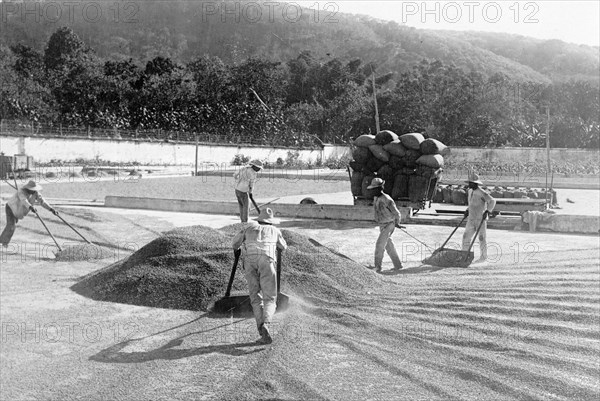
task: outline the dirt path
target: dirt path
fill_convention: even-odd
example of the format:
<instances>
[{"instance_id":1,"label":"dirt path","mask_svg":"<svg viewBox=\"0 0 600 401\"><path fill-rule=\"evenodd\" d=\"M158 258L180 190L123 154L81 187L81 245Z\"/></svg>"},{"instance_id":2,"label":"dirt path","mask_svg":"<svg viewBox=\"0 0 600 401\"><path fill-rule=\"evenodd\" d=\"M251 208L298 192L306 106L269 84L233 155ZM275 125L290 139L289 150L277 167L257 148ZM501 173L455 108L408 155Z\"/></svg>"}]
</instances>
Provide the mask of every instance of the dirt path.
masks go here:
<instances>
[{"instance_id":1,"label":"dirt path","mask_svg":"<svg viewBox=\"0 0 600 401\"><path fill-rule=\"evenodd\" d=\"M406 269L397 274L388 274L382 287L365 289L352 303L340 304L327 299L294 299L294 307L276 318L275 342L270 346L257 346L254 319L215 316L201 312L160 309L94 301L75 294L68 288L81 276L111 264L113 259L68 263L35 256L37 252L3 255L0 273L0 317L2 326L0 390L4 399L23 400L117 399L121 400L254 399L306 400L475 399L597 399L600 389L598 384L600 337L598 329L600 286L598 237L490 231L488 240L498 245L497 252L489 251L493 261L466 269L422 267L419 262L427 249L400 233L393 234L398 248L404 250ZM70 212L69 221L87 230L94 239L119 244L148 242L158 234L177 225L205 223L216 228L230 224L231 217L183 214L124 212L118 215L93 208ZM377 233L371 224L340 222L285 222L286 228L305 233L365 264L370 263ZM34 250L36 243L49 243L35 220L27 217L17 231L15 242ZM447 237L450 227L410 226L410 232L432 246ZM78 238L49 219L60 238L71 240ZM383 269L392 267L386 257Z\"/></svg>"}]
</instances>

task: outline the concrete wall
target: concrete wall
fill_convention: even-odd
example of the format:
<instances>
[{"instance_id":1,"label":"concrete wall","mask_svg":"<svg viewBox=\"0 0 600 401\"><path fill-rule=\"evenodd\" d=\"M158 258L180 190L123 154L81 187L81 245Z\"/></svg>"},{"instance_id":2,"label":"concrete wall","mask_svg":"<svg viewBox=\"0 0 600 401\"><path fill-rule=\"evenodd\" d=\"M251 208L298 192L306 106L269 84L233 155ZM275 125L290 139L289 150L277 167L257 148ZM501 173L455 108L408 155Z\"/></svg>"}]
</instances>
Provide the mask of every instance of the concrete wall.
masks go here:
<instances>
[{"instance_id":1,"label":"concrete wall","mask_svg":"<svg viewBox=\"0 0 600 401\"><path fill-rule=\"evenodd\" d=\"M169 211L178 212L203 213L236 215L240 212L236 202L222 202L187 200L147 198L112 196L106 196L104 207ZM276 217L364 221L372 222L373 216L372 206L336 205L322 204L310 205L278 203L274 208ZM538 226L544 230L558 232L600 234L600 218L595 216L553 215L550 223ZM448 219L430 218L423 216L412 218L410 208L401 208L402 223L455 225L461 218ZM489 220L488 228L506 228L501 218Z\"/></svg>"},{"instance_id":2,"label":"concrete wall","mask_svg":"<svg viewBox=\"0 0 600 401\"><path fill-rule=\"evenodd\" d=\"M193 165L195 161L195 144L189 144L157 142L152 143L148 142L125 141L97 139L76 139L6 136L0 136L0 150L7 155L25 153L34 157L37 162L48 162L53 159L58 159L71 162L78 158L87 159L93 159L98 158L114 162L123 163L136 161L143 164L156 165ZM251 158L275 162L279 158L286 159L289 151L297 151L293 149L261 146L248 146L201 144L198 151L198 163L212 163L229 165L236 154L242 154ZM298 150L300 160L316 162L321 157L323 161L330 157L339 157L349 152L346 146L326 145L323 149L307 150Z\"/></svg>"},{"instance_id":3,"label":"concrete wall","mask_svg":"<svg viewBox=\"0 0 600 401\"><path fill-rule=\"evenodd\" d=\"M178 212L205 213L235 215L239 215L239 205L234 202L222 202L187 200L130 197L129 197L105 196L105 207L137 209L171 211ZM373 217L372 206L336 205L318 205L288 204L278 203L274 215L280 217L345 220L366 221L372 221ZM408 217L403 214L404 219Z\"/></svg>"},{"instance_id":4,"label":"concrete wall","mask_svg":"<svg viewBox=\"0 0 600 401\"><path fill-rule=\"evenodd\" d=\"M493 163L513 163L517 162L526 163L535 162L542 163L546 163L547 154L545 148L520 148L512 147L491 149L487 148L452 147L450 155L445 159L454 163L466 162L473 163L484 163L488 162ZM598 150L576 149L567 149L559 148L550 150L550 158L553 163L572 163L598 160L599 154Z\"/></svg>"}]
</instances>

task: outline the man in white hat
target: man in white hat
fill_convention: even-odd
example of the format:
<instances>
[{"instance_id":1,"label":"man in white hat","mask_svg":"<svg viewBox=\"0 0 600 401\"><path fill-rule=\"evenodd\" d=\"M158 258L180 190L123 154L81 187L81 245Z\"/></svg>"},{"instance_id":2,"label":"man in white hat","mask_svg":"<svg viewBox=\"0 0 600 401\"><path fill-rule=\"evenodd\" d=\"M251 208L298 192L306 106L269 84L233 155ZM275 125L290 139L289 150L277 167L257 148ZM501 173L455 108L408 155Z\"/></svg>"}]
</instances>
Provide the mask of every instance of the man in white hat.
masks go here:
<instances>
[{"instance_id":1,"label":"man in white hat","mask_svg":"<svg viewBox=\"0 0 600 401\"><path fill-rule=\"evenodd\" d=\"M396 227L400 223L401 215L393 199L387 194L383 192L385 181L380 178L374 178L371 183L367 188L370 189L375 189L379 192L374 198L374 215L375 221L379 224L380 232L379 236L377 240L375 249L374 266L376 272L381 273L382 269L382 262L385 250L392 260L394 266L393 270L398 270L403 268L402 264L392 240L392 235Z\"/></svg>"},{"instance_id":2,"label":"man in white hat","mask_svg":"<svg viewBox=\"0 0 600 401\"><path fill-rule=\"evenodd\" d=\"M30 211L37 212L33 205L35 204L39 204L56 215L58 215L57 211L45 201L39 192L43 188L33 181L29 181L26 185L22 186L8 201L5 208L7 221L6 226L0 236L0 243L6 248L10 242L15 231L18 220L24 218Z\"/></svg>"},{"instance_id":3,"label":"man in white hat","mask_svg":"<svg viewBox=\"0 0 600 401\"><path fill-rule=\"evenodd\" d=\"M240 231L233 239L232 244L234 252L241 248L241 259L249 289L249 295L259 334L262 342L268 344L272 342L270 327L271 321L276 309L277 294L276 249L284 250L288 247L281 232L274 224L278 224L279 220L273 217L273 211L269 208L264 208L257 219L258 224L252 224Z\"/></svg>"},{"instance_id":4,"label":"man in white hat","mask_svg":"<svg viewBox=\"0 0 600 401\"><path fill-rule=\"evenodd\" d=\"M487 192L480 188L479 186L484 184L480 180L478 174L472 173L466 182L468 185L468 207L464 215L468 216L462 243L462 250L467 251L480 224L481 226L478 237L479 239L481 256L479 262L487 260L486 222L488 215L492 213L497 201Z\"/></svg>"},{"instance_id":5,"label":"man in white hat","mask_svg":"<svg viewBox=\"0 0 600 401\"><path fill-rule=\"evenodd\" d=\"M250 209L249 202L252 195L253 187L256 180L258 172L263 168L263 163L259 161L252 161L249 165L236 172L233 177L236 182L235 187L235 193L239 206L241 222L245 223L248 222L248 218Z\"/></svg>"}]
</instances>

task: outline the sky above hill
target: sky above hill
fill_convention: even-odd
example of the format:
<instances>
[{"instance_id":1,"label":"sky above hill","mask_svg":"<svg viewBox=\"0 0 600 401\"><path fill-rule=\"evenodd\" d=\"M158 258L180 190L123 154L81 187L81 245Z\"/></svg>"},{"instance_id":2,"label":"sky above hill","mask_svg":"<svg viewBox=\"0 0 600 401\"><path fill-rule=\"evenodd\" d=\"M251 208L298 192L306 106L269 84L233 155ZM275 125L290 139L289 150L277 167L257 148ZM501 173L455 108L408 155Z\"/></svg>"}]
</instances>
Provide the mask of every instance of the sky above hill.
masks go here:
<instances>
[{"instance_id":1,"label":"sky above hill","mask_svg":"<svg viewBox=\"0 0 600 401\"><path fill-rule=\"evenodd\" d=\"M319 16L323 19L327 18L331 19L335 11L343 13L362 14L385 20L391 20L417 28L469 31L503 32L543 39L558 39L572 43L598 46L600 41L600 0L576 1L515 1L511 0L489 1L418 1L342 0L329 2L323 1L297 1L303 6L319 9Z\"/></svg>"}]
</instances>

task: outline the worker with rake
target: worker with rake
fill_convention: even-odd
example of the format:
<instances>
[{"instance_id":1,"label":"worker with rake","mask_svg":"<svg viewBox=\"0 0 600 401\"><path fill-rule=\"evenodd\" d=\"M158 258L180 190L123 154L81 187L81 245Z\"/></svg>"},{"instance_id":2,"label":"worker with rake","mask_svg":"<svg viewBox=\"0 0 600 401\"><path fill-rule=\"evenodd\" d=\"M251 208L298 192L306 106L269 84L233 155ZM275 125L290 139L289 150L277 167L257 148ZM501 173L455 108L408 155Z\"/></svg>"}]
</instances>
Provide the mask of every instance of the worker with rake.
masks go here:
<instances>
[{"instance_id":1,"label":"worker with rake","mask_svg":"<svg viewBox=\"0 0 600 401\"><path fill-rule=\"evenodd\" d=\"M496 205L496 201L490 194L479 187L482 183L477 174L472 173L466 182L468 185L468 207L465 213L467 220L465 231L463 235L462 250L465 251L469 249L474 236L479 226L481 225L478 236L479 240L481 256L478 262L484 262L487 258L486 221L489 215L494 216L492 213Z\"/></svg>"},{"instance_id":2,"label":"worker with rake","mask_svg":"<svg viewBox=\"0 0 600 401\"><path fill-rule=\"evenodd\" d=\"M257 173L264 167L261 161L252 161L248 166L241 169L234 174L235 186L235 193L238 201L240 213L240 218L242 223L247 223L250 210L250 197L251 199L254 184L257 178Z\"/></svg>"},{"instance_id":3,"label":"worker with rake","mask_svg":"<svg viewBox=\"0 0 600 401\"><path fill-rule=\"evenodd\" d=\"M380 233L376 243L374 261L374 268L377 273L381 273L384 250L386 251L392 260L394 267L392 270L399 270L403 268L402 264L392 240L392 235L395 229L399 225L401 217L400 213L393 199L387 194L383 192L385 181L380 178L374 178L371 183L367 188L377 190L378 194L374 198L374 214L375 220L379 225Z\"/></svg>"},{"instance_id":4,"label":"worker with rake","mask_svg":"<svg viewBox=\"0 0 600 401\"><path fill-rule=\"evenodd\" d=\"M33 204L39 204L54 214L58 216L58 212L44 200L40 193L43 188L32 180L25 185L18 189L17 191L8 201L5 208L7 221L6 226L0 236L0 242L3 247L7 248L14 234L18 220L24 218L31 211L38 213Z\"/></svg>"},{"instance_id":5,"label":"worker with rake","mask_svg":"<svg viewBox=\"0 0 600 401\"><path fill-rule=\"evenodd\" d=\"M273 225L280 223L278 219L274 218L272 209L264 208L257 219L258 224L253 224L243 229L233 238L232 243L234 251L241 249L241 259L249 290L249 296L261 340L258 341L269 345L272 341L270 326L276 307L278 290L277 285L276 256L277 249L285 250L287 245L280 230Z\"/></svg>"}]
</instances>

